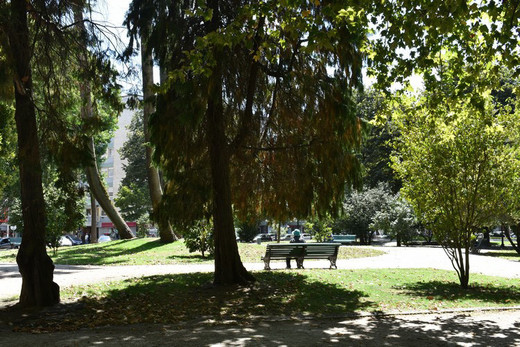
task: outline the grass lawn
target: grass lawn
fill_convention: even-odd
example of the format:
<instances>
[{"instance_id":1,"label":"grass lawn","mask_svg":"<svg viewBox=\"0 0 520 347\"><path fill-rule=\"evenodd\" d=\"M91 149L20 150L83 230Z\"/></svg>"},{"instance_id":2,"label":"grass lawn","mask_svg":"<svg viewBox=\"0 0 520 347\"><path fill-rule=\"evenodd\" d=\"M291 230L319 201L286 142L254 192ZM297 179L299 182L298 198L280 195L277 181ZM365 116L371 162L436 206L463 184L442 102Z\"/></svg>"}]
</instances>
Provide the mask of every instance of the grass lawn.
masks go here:
<instances>
[{"instance_id":1,"label":"grass lawn","mask_svg":"<svg viewBox=\"0 0 520 347\"><path fill-rule=\"evenodd\" d=\"M518 254L515 250L511 249L501 249L497 248L497 249L486 250L479 253L481 255L486 256L497 257L509 260L516 261L520 261L520 254Z\"/></svg>"},{"instance_id":2,"label":"grass lawn","mask_svg":"<svg viewBox=\"0 0 520 347\"><path fill-rule=\"evenodd\" d=\"M436 310L454 308L489 307L520 305L520 279L509 279L471 274L471 289L461 290L454 271L423 269L327 270L307 270L285 270L254 272L258 282L249 287L214 288L207 285L212 279L212 273L202 273L156 276L67 288L62 289L62 299L71 306L54 314L50 312L36 320L23 322L18 329L36 332L71 330L82 327L114 324L157 323L167 324L188 321L192 319L209 318L219 321L230 319L239 321L243 324L253 323L256 316L296 316L305 315L320 316L341 315L363 311L382 312L424 310Z\"/></svg>"},{"instance_id":3,"label":"grass lawn","mask_svg":"<svg viewBox=\"0 0 520 347\"><path fill-rule=\"evenodd\" d=\"M190 253L182 241L164 245L154 238L143 238L145 239L121 240L98 244L93 244L59 248L57 256L52 256L52 251L48 250L55 264L70 265L143 265L166 264L182 264L212 262L213 259L204 258L198 253ZM243 262L261 262L261 256L265 254L265 244L238 243L239 251ZM381 255L382 251L364 247L340 247L339 259L357 258ZM8 251L0 251L0 263L15 263L17 250Z\"/></svg>"}]
</instances>

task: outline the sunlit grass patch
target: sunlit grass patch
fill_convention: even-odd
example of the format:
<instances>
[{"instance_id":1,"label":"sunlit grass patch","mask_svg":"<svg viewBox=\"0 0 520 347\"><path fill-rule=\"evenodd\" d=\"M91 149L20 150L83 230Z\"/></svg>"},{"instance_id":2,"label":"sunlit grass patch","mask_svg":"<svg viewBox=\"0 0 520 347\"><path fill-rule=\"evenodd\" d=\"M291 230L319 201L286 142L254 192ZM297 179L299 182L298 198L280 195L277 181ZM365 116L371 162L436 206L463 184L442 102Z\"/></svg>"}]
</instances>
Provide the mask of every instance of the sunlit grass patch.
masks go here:
<instances>
[{"instance_id":1,"label":"sunlit grass patch","mask_svg":"<svg viewBox=\"0 0 520 347\"><path fill-rule=\"evenodd\" d=\"M145 239L121 240L97 244L92 244L69 247L60 247L56 256L51 256L55 264L68 265L145 265L178 264L210 263L214 260L210 257L203 258L199 252L190 253L186 247L183 241L165 244L154 238L143 238ZM265 253L266 244L244 243L239 243L238 246L242 261L246 263L251 262L261 262L261 258ZM340 247L339 259L366 257L384 254L384 252L373 248L357 247ZM17 250L0 251L0 262L7 263L15 263Z\"/></svg>"}]
</instances>

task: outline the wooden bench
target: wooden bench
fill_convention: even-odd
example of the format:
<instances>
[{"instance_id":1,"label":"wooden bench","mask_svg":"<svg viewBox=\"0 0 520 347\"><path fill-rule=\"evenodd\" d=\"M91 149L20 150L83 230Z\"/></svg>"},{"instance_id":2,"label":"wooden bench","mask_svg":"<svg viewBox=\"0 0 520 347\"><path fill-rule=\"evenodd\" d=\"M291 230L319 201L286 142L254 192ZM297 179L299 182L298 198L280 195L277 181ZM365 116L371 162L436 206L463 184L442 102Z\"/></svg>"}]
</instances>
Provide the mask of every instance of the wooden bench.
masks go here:
<instances>
[{"instance_id":1,"label":"wooden bench","mask_svg":"<svg viewBox=\"0 0 520 347\"><path fill-rule=\"evenodd\" d=\"M261 258L265 264L264 269L269 270L271 269L269 265L270 260L291 258L295 258L297 263L297 268L303 268L303 259L328 259L330 262L330 269L337 268L336 262L340 245L332 243L290 243L288 244L267 244L265 255Z\"/></svg>"},{"instance_id":2,"label":"wooden bench","mask_svg":"<svg viewBox=\"0 0 520 347\"><path fill-rule=\"evenodd\" d=\"M333 239L332 241L333 243L350 244L355 242L356 240L356 235L333 235Z\"/></svg>"}]
</instances>

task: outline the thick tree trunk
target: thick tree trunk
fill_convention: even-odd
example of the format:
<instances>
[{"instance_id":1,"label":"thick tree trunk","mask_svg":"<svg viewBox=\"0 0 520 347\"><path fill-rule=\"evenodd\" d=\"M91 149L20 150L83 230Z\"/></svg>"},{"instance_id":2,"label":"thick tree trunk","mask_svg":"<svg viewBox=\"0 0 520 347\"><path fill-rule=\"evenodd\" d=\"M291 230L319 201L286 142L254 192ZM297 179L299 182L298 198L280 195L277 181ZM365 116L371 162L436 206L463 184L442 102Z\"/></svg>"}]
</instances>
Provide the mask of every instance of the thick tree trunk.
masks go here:
<instances>
[{"instance_id":1,"label":"thick tree trunk","mask_svg":"<svg viewBox=\"0 0 520 347\"><path fill-rule=\"evenodd\" d=\"M87 180L89 184L91 192L100 205L117 229L121 239L129 239L133 238L131 231L111 201L102 181L99 172L96 161L96 156L94 143L94 139L90 138L86 146L91 158L91 164L86 168ZM80 91L82 103L81 108L81 118L87 118L92 117L91 85L86 81L80 84ZM86 30L83 21L83 0L78 0L77 4L74 8L74 18L77 24L77 30L81 33L81 39L86 39ZM84 69L88 68L87 58L88 52L85 41L83 44L83 52L79 58L81 67Z\"/></svg>"},{"instance_id":2,"label":"thick tree trunk","mask_svg":"<svg viewBox=\"0 0 520 347\"><path fill-rule=\"evenodd\" d=\"M520 231L520 226L516 224L516 226L506 228L505 231L505 235L508 240L515 251L519 254L520 254L520 245L519 241ZM516 236L516 242L512 239L511 234L511 229Z\"/></svg>"},{"instance_id":3,"label":"thick tree trunk","mask_svg":"<svg viewBox=\"0 0 520 347\"><path fill-rule=\"evenodd\" d=\"M91 225L89 241L91 243L96 243L98 242L97 223L97 211L96 200L92 192L90 192L91 206Z\"/></svg>"},{"instance_id":4,"label":"thick tree trunk","mask_svg":"<svg viewBox=\"0 0 520 347\"><path fill-rule=\"evenodd\" d=\"M90 190L101 207L105 212L116 228L121 239L129 239L133 238L131 231L111 201L100 177L97 165L94 160L94 164L86 168L87 180L90 186ZM89 148L94 154L94 143L91 138Z\"/></svg>"},{"instance_id":5,"label":"thick tree trunk","mask_svg":"<svg viewBox=\"0 0 520 347\"><path fill-rule=\"evenodd\" d=\"M246 270L241 261L235 236L231 198L230 173L230 159L229 150L225 133L225 123L222 103L221 70L222 59L217 64L209 84L209 99L206 113L209 151L212 181L213 199L213 211L215 255L214 285L245 284L256 279Z\"/></svg>"},{"instance_id":6,"label":"thick tree trunk","mask_svg":"<svg viewBox=\"0 0 520 347\"><path fill-rule=\"evenodd\" d=\"M153 84L153 66L151 53L146 44L146 40L142 36L141 41L142 76L143 82L143 100L144 98L143 117L144 132L146 147L146 161L149 190L152 204L154 219L157 223L159 227L159 231L160 241L164 243L169 243L178 240L172 229L170 223L162 218L158 218L157 210L162 198L162 189L158 170L152 164L152 149L150 145L149 119L154 110L153 97L154 95L152 90Z\"/></svg>"},{"instance_id":7,"label":"thick tree trunk","mask_svg":"<svg viewBox=\"0 0 520 347\"><path fill-rule=\"evenodd\" d=\"M21 190L21 198L24 227L24 233L20 249L17 256L17 261L22 278L22 285L19 303L21 307L50 306L59 302L59 287L53 280L54 264L46 252L45 233L46 217L41 175L42 173L39 150L39 143L35 110L32 101L32 80L30 63L31 51L29 44L29 32L27 23L26 2L22 0L12 0L11 5L11 27L9 33L9 40L15 68L15 98L16 106L15 117L18 136L18 154Z\"/></svg>"}]
</instances>

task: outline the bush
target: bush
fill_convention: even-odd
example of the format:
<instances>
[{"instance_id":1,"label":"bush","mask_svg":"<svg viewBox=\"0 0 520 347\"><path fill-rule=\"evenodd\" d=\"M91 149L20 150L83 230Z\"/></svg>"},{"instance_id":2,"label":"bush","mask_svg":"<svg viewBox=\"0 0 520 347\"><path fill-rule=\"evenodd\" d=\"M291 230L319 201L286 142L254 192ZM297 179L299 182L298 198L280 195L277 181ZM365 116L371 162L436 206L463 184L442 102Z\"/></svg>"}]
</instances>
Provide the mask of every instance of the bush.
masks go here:
<instances>
[{"instance_id":1,"label":"bush","mask_svg":"<svg viewBox=\"0 0 520 347\"><path fill-rule=\"evenodd\" d=\"M201 251L202 257L206 257L206 253L213 255L214 251L213 230L213 226L211 221L202 220L195 223L192 227L187 229L183 234L185 244L188 249L190 253Z\"/></svg>"},{"instance_id":2,"label":"bush","mask_svg":"<svg viewBox=\"0 0 520 347\"><path fill-rule=\"evenodd\" d=\"M307 222L305 225L305 229L310 231L314 238L318 242L326 242L331 240L333 231L332 225L333 223L332 219L328 216L323 218L316 218Z\"/></svg>"},{"instance_id":3,"label":"bush","mask_svg":"<svg viewBox=\"0 0 520 347\"><path fill-rule=\"evenodd\" d=\"M389 199L392 194L386 184L381 184L374 188L366 189L359 192L355 191L347 195L345 202L343 206L344 215L334 221L333 229L335 234L355 234L362 244L371 244L374 231L370 226L374 222L374 218L377 212L380 211Z\"/></svg>"},{"instance_id":4,"label":"bush","mask_svg":"<svg viewBox=\"0 0 520 347\"><path fill-rule=\"evenodd\" d=\"M244 221L246 222L239 221L237 224L238 229L237 231L238 235L240 238L240 240L247 242L251 242L255 236L259 233L259 222L257 221Z\"/></svg>"},{"instance_id":5,"label":"bush","mask_svg":"<svg viewBox=\"0 0 520 347\"><path fill-rule=\"evenodd\" d=\"M373 222L370 227L374 230L382 230L393 239L397 239L397 246L401 246L401 243L407 244L412 241L419 233L417 229L417 225L418 223L412 208L408 203L401 198L399 194L394 195L396 196L389 196L387 202L381 210L377 211L373 218Z\"/></svg>"}]
</instances>

